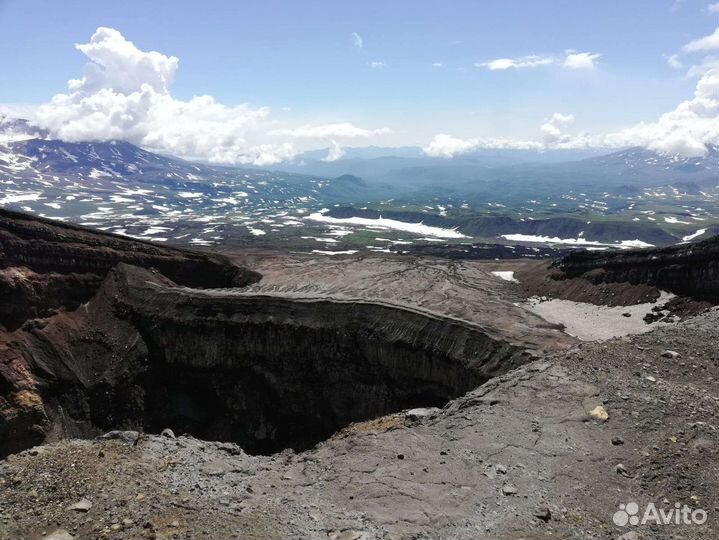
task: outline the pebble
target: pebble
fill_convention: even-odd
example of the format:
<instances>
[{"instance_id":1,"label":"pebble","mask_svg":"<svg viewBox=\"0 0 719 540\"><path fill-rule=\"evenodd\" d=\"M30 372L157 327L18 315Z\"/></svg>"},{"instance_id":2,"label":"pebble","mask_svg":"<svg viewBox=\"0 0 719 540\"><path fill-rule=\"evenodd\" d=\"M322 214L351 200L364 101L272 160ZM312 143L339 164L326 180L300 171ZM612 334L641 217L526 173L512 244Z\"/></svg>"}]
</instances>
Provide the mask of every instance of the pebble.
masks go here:
<instances>
[{"instance_id":1,"label":"pebble","mask_svg":"<svg viewBox=\"0 0 719 540\"><path fill-rule=\"evenodd\" d=\"M83 498L78 502L68 507L68 509L80 512L87 512L93 507L93 503L89 499Z\"/></svg>"},{"instance_id":2,"label":"pebble","mask_svg":"<svg viewBox=\"0 0 719 540\"><path fill-rule=\"evenodd\" d=\"M593 418L602 422L606 421L609 417L608 413L604 407L599 405L589 412L589 415Z\"/></svg>"},{"instance_id":3,"label":"pebble","mask_svg":"<svg viewBox=\"0 0 719 540\"><path fill-rule=\"evenodd\" d=\"M505 484L502 488L502 493L506 496L515 495L517 492L517 488L514 486L510 484Z\"/></svg>"}]
</instances>

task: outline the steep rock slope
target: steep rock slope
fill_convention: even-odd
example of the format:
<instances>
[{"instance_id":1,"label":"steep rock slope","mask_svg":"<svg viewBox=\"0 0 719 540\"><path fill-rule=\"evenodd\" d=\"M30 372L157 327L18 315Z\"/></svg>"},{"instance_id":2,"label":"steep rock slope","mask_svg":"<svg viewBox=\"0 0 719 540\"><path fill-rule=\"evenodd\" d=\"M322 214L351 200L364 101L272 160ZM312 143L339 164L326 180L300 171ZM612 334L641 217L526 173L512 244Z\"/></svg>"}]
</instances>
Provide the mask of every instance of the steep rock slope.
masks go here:
<instances>
[{"instance_id":1,"label":"steep rock slope","mask_svg":"<svg viewBox=\"0 0 719 540\"><path fill-rule=\"evenodd\" d=\"M87 229L0 209L0 296L4 300L0 305L0 325L12 328L31 318L48 315L59 308L72 309L87 301L97 289L107 273L119 263L123 262L146 268L153 268L179 284L197 287L221 287L242 286L258 280L260 274L235 266L222 256L196 253L169 248L120 236L95 232Z\"/></svg>"},{"instance_id":2,"label":"steep rock slope","mask_svg":"<svg viewBox=\"0 0 719 540\"><path fill-rule=\"evenodd\" d=\"M474 325L425 313L372 303L319 300L290 300L276 297L235 295L230 292L210 294L178 287L160 276L127 264L112 271L95 297L79 310L30 325L1 339L6 374L4 385L12 387L4 398L17 405L0 423L0 452L4 453L51 437L82 436L118 428L146 429L155 433L168 426L206 439L236 441L249 451L263 453L311 446L351 421L368 419L407 407L439 405L530 359L519 347L494 340Z\"/></svg>"},{"instance_id":3,"label":"steep rock slope","mask_svg":"<svg viewBox=\"0 0 719 540\"><path fill-rule=\"evenodd\" d=\"M387 297L317 293L299 295L245 288L260 275L233 265L226 258L165 249L149 244L6 214L2 250L7 272L28 287L13 289L18 298L12 305L27 305L25 312L4 314L9 331L0 333L0 455L62 437L82 437L117 428L159 431L166 427L210 439L235 441L252 453L272 453L287 447L306 449L351 422L372 418L411 406L438 406L495 376L530 360L534 349L568 345L572 340L493 295L476 296L487 299L486 305L461 304L461 310L431 309ZM462 292L449 282L443 290L447 307ZM505 311L511 314L504 320L519 323L508 331L492 319ZM44 304L39 283L59 291ZM407 274L407 270L388 266L388 274Z\"/></svg>"},{"instance_id":4,"label":"steep rock slope","mask_svg":"<svg viewBox=\"0 0 719 540\"><path fill-rule=\"evenodd\" d=\"M577 252L569 254L556 264L560 272L555 274L554 278L560 280L567 278L583 277L593 283L616 283L645 284L716 304L719 303L719 236L701 242L658 249L645 249L620 252Z\"/></svg>"},{"instance_id":5,"label":"steep rock slope","mask_svg":"<svg viewBox=\"0 0 719 540\"><path fill-rule=\"evenodd\" d=\"M74 409L66 410L59 400L67 399L66 386L54 385L55 381L73 380L88 388L104 377L104 387L111 386L114 375L102 364L108 356L125 361L119 342L128 330L112 315L88 320L87 302L97 294L105 278L119 263L126 262L152 270L156 276L167 275L180 284L197 287L243 286L259 279L259 274L236 266L223 257L177 250L6 211L0 211L0 358L0 454L44 440L53 427L52 411L72 417ZM76 347L65 350L56 345L67 340L76 340ZM133 370L130 361L122 370Z\"/></svg>"}]
</instances>

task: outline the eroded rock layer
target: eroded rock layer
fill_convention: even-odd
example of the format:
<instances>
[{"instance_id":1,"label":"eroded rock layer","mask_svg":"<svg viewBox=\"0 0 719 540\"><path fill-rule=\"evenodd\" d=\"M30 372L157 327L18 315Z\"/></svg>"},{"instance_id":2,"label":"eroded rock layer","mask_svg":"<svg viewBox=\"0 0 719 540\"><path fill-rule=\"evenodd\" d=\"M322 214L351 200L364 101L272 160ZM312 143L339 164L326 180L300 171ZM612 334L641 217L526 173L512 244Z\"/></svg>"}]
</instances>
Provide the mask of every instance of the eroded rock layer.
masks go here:
<instances>
[{"instance_id":1,"label":"eroded rock layer","mask_svg":"<svg viewBox=\"0 0 719 540\"><path fill-rule=\"evenodd\" d=\"M557 265L561 273L555 275L555 279L583 277L593 283L617 283L626 282L634 285L644 284L715 304L719 303L719 236L702 242L665 248L622 251L590 252L575 252L563 258Z\"/></svg>"},{"instance_id":2,"label":"eroded rock layer","mask_svg":"<svg viewBox=\"0 0 719 540\"><path fill-rule=\"evenodd\" d=\"M37 443L47 435L82 436L118 428L146 429L157 433L166 426L207 439L239 442L247 451L264 453L311 446L348 423L418 406L438 405L529 359L517 347L493 340L471 324L373 303L289 300L280 298L234 295L230 292L212 294L177 287L147 270L122 264L109 274L98 294L83 309L30 326L9 336L6 358L13 358L14 371L32 374L14 388L16 404L20 394L34 396L32 406L13 423L5 417L6 445L25 440L21 432L38 433L31 442Z\"/></svg>"},{"instance_id":3,"label":"eroded rock layer","mask_svg":"<svg viewBox=\"0 0 719 540\"><path fill-rule=\"evenodd\" d=\"M4 290L14 296L2 313L8 330L0 333L0 456L40 443L67 437L87 437L116 428L158 432L167 427L206 439L238 442L249 453L272 453L288 447L306 449L348 424L412 407L438 406L531 359L531 340L503 339L497 329L431 311L374 300L322 297L293 297L249 292L239 286L252 282L260 275L234 266L224 258L162 248L150 244L3 214L1 251L5 275L21 285Z\"/></svg>"},{"instance_id":4,"label":"eroded rock layer","mask_svg":"<svg viewBox=\"0 0 719 540\"><path fill-rule=\"evenodd\" d=\"M108 272L121 262L147 268L153 268L179 284L195 287L222 287L243 286L258 280L260 275L232 264L220 255L195 253L161 246L120 236L95 232L84 228L50 221L0 209L0 299L0 325L14 329L29 319L50 315L57 309L74 309L91 298Z\"/></svg>"}]
</instances>

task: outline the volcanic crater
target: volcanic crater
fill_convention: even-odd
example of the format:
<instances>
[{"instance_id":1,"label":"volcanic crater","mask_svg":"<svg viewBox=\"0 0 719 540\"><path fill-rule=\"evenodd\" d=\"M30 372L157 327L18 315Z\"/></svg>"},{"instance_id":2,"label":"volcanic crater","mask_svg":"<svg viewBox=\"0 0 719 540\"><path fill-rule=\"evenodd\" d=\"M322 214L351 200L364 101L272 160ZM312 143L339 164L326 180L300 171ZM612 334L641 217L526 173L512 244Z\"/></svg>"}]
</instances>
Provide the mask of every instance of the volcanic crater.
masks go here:
<instances>
[{"instance_id":1,"label":"volcanic crater","mask_svg":"<svg viewBox=\"0 0 719 540\"><path fill-rule=\"evenodd\" d=\"M239 266L223 256L183 251L1 211L0 218L1 263L0 284L4 298L14 298L0 309L2 360L0 371L0 456L66 437L91 437L114 429L158 433L166 428L204 439L238 443L246 452L261 454L307 449L351 423L419 407L439 407L492 378L532 359L534 342L518 340L486 324L496 307L489 301L478 320L438 310L416 308L393 299L384 290L373 296L313 293L300 295L262 289L262 274ZM388 273L398 291L396 274Z\"/></svg>"}]
</instances>

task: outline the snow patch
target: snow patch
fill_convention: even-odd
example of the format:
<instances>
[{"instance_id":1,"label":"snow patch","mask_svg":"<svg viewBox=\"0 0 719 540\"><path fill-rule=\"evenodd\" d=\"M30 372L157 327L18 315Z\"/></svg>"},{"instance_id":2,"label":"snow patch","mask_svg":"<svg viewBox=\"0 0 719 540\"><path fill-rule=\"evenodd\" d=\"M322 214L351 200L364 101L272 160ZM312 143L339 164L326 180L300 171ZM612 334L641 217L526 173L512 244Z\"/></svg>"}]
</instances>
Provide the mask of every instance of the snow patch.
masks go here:
<instances>
[{"instance_id":1,"label":"snow patch","mask_svg":"<svg viewBox=\"0 0 719 540\"><path fill-rule=\"evenodd\" d=\"M700 229L695 232L695 233L685 236L682 238L683 242L688 242L706 233L707 229L705 227L704 229Z\"/></svg>"},{"instance_id":2,"label":"snow patch","mask_svg":"<svg viewBox=\"0 0 719 540\"><path fill-rule=\"evenodd\" d=\"M320 212L316 212L307 217L308 220L326 223L337 224L346 224L397 230L412 233L419 235L441 238L468 238L455 229L446 229L424 225L423 223L411 223L390 219L380 217L376 219L358 217L342 218L335 218L327 216Z\"/></svg>"},{"instance_id":3,"label":"snow patch","mask_svg":"<svg viewBox=\"0 0 719 540\"><path fill-rule=\"evenodd\" d=\"M605 243L587 240L583 238L564 238L541 236L526 235L520 234L509 234L505 235L501 235L501 237L511 241L556 244L562 244L582 246L599 246L618 247L624 249L633 248L654 247L653 245L637 239L633 240L624 240L613 243Z\"/></svg>"},{"instance_id":4,"label":"snow patch","mask_svg":"<svg viewBox=\"0 0 719 540\"><path fill-rule=\"evenodd\" d=\"M514 271L492 271L491 273L496 276L503 280L516 283L520 282L514 277Z\"/></svg>"}]
</instances>

